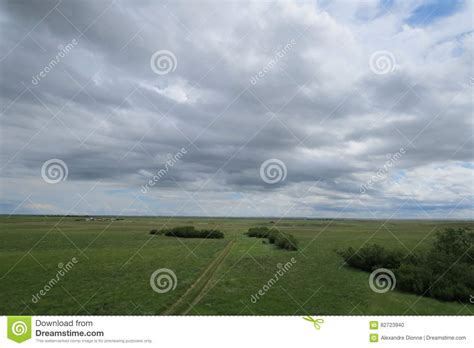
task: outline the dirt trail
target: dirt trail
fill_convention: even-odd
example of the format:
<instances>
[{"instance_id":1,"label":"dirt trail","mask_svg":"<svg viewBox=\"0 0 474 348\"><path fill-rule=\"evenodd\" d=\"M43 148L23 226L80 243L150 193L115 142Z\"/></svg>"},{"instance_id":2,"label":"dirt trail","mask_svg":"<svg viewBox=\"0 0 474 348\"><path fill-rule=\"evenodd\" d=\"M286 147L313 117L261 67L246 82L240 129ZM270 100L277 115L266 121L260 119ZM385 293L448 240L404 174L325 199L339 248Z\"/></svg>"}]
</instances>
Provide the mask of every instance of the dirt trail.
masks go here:
<instances>
[{"instance_id":1,"label":"dirt trail","mask_svg":"<svg viewBox=\"0 0 474 348\"><path fill-rule=\"evenodd\" d=\"M213 261L208 266L200 276L187 290L174 304L162 313L162 315L173 315L182 314L184 315L190 312L193 307L202 299L211 279L228 254L229 254L231 249L235 242L232 239Z\"/></svg>"}]
</instances>

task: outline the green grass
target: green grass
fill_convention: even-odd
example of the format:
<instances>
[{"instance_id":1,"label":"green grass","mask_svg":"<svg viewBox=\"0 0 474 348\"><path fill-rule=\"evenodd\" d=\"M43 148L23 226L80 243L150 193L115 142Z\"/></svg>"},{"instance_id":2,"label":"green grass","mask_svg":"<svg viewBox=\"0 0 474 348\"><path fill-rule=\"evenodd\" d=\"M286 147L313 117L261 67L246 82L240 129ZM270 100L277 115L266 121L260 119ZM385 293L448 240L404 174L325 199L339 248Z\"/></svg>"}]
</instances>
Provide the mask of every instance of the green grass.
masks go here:
<instances>
[{"instance_id":1,"label":"green grass","mask_svg":"<svg viewBox=\"0 0 474 348\"><path fill-rule=\"evenodd\" d=\"M391 314L471 315L473 310L472 306L451 302L444 302L397 291L378 294L371 291L368 284L369 273L342 266L342 259L333 251L351 246L357 249L370 237L370 242L406 253L416 247L416 251L427 250L434 236L434 230L446 227L474 227L473 222L407 221L378 221L285 219L270 225L270 219L156 218L127 217L120 221L75 221L77 218L4 216L0 220L0 314L160 314L177 302L203 273L205 281L196 283L194 291L184 297L184 301L193 301L191 297L200 296L199 301L188 314L257 314L261 315L292 314L337 314L346 315ZM257 226L275 227L296 237L299 247L298 251L281 250L272 245L244 235L248 228ZM150 229L191 225L199 229L218 229L225 233L225 238L212 240L172 238L149 234ZM150 286L150 276L157 268L169 268L175 272L179 282L175 290L162 294L154 292ZM32 302L33 294L38 293L57 272L59 263L66 263L74 257L80 261L37 303ZM275 283L256 304L249 300L279 270L277 265L287 263L292 257L296 258L296 264ZM208 266L218 257L230 240L234 241L229 253L207 273Z\"/></svg>"}]
</instances>

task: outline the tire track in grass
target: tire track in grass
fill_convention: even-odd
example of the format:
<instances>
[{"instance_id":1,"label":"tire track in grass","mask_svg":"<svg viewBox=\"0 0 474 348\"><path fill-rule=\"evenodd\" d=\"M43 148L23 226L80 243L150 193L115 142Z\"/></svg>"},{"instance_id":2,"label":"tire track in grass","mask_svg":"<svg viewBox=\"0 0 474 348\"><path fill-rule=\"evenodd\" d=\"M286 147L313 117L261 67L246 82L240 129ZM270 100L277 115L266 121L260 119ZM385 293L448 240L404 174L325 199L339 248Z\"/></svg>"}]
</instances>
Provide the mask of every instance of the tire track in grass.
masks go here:
<instances>
[{"instance_id":1,"label":"tire track in grass","mask_svg":"<svg viewBox=\"0 0 474 348\"><path fill-rule=\"evenodd\" d=\"M204 291L215 273L226 257L230 252L231 249L234 244L234 240L231 240L213 261L208 266L200 276L174 304L163 312L162 315L173 315L186 314L202 299Z\"/></svg>"}]
</instances>

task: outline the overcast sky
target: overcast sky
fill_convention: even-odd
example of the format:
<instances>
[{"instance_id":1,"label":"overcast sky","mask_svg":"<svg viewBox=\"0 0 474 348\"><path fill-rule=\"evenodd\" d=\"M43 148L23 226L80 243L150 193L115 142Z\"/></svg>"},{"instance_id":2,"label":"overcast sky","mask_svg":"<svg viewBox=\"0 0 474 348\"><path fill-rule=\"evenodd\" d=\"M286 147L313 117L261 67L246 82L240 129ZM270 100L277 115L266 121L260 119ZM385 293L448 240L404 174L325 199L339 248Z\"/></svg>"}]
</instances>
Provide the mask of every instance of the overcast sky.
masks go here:
<instances>
[{"instance_id":1,"label":"overcast sky","mask_svg":"<svg viewBox=\"0 0 474 348\"><path fill-rule=\"evenodd\" d=\"M321 217L400 218L473 218L473 2L432 0L304 1L247 2L225 1L6 1L0 4L1 191L0 212L6 214L86 214Z\"/></svg>"}]
</instances>

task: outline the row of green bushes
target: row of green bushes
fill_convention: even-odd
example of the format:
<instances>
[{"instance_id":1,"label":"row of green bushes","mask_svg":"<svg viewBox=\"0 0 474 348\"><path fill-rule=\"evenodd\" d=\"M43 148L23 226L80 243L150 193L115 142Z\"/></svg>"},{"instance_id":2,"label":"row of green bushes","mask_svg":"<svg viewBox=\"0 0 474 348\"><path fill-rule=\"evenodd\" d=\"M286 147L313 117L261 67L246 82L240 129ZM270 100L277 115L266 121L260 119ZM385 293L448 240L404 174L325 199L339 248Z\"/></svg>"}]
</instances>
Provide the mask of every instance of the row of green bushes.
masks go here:
<instances>
[{"instance_id":1,"label":"row of green bushes","mask_svg":"<svg viewBox=\"0 0 474 348\"><path fill-rule=\"evenodd\" d=\"M198 238L215 239L219 239L224 238L224 233L218 230L214 230L206 229L198 230L193 227L195 226L179 226L181 227L176 227L168 229L160 229L162 230L152 229L149 234L165 235L165 236L185 238Z\"/></svg>"},{"instance_id":2,"label":"row of green bushes","mask_svg":"<svg viewBox=\"0 0 474 348\"><path fill-rule=\"evenodd\" d=\"M387 250L379 245L366 245L357 252L352 248L338 252L350 266L370 272L378 268L387 268L394 272L396 279L396 287L401 290L448 301L455 300L465 302L470 301L470 295L474 293L474 233L463 228L456 229L448 228L443 232L438 232L431 248L428 252L414 254L404 257L401 252Z\"/></svg>"},{"instance_id":3,"label":"row of green bushes","mask_svg":"<svg viewBox=\"0 0 474 348\"><path fill-rule=\"evenodd\" d=\"M367 272L371 272L376 269L380 268L395 269L399 268L403 256L401 252L397 251L386 250L384 247L374 244L370 245L365 245L358 251L351 247L343 251L338 251L338 254L343 257L347 264L355 268L363 270Z\"/></svg>"},{"instance_id":4,"label":"row of green bushes","mask_svg":"<svg viewBox=\"0 0 474 348\"><path fill-rule=\"evenodd\" d=\"M250 237L263 238L267 238L270 244L275 244L278 248L292 251L293 250L297 250L297 241L292 235L282 232L275 228L268 229L267 227L256 227L254 228L250 228L246 234Z\"/></svg>"},{"instance_id":5,"label":"row of green bushes","mask_svg":"<svg viewBox=\"0 0 474 348\"><path fill-rule=\"evenodd\" d=\"M252 228L249 228L247 233L246 233L249 237L264 238L268 238L270 231L271 230L266 227L256 227ZM271 229L274 230L276 229Z\"/></svg>"}]
</instances>

